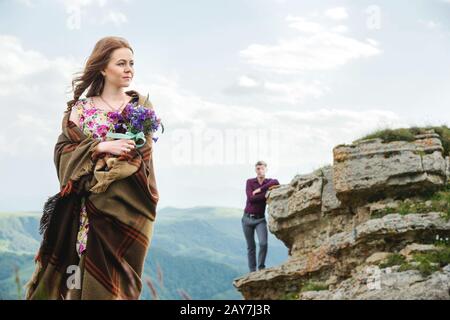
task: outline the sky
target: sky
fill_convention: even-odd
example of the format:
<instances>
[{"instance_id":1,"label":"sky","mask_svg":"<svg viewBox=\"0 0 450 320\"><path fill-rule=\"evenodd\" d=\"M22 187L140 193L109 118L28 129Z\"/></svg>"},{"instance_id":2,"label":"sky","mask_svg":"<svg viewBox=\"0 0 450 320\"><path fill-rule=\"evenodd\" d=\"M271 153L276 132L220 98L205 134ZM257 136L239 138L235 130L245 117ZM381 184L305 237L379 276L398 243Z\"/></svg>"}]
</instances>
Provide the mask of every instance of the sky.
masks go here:
<instances>
[{"instance_id":1,"label":"sky","mask_svg":"<svg viewBox=\"0 0 450 320\"><path fill-rule=\"evenodd\" d=\"M259 159L268 162L267 177L276 178L283 184L289 183L296 174L305 174L333 162L332 151L337 144L347 144L375 130L386 128L450 124L450 0L381 1L215 0L167 1L112 0L0 0L0 99L2 119L0 130L0 211L40 211L47 198L60 191L53 159L53 149L60 131L62 115L71 96L71 81L75 73L81 71L96 42L103 37L112 35L126 38L134 49L135 76L129 88L147 94L166 129L153 148L154 164L160 197L158 208L206 206L245 207L245 181L255 176L254 165Z\"/></svg>"}]
</instances>

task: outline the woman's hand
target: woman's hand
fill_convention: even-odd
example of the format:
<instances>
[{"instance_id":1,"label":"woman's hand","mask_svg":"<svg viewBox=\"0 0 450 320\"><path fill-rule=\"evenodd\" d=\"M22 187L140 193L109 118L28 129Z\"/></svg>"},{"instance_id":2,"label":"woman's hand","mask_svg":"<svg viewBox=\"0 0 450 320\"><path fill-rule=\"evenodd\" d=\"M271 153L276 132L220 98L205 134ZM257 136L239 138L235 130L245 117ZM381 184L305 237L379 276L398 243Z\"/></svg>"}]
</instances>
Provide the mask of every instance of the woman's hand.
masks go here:
<instances>
[{"instance_id":1,"label":"woman's hand","mask_svg":"<svg viewBox=\"0 0 450 320\"><path fill-rule=\"evenodd\" d=\"M97 146L98 152L103 153L109 153L120 156L121 155L126 154L136 148L136 144L134 140L124 139L116 139L118 140L100 142Z\"/></svg>"}]
</instances>

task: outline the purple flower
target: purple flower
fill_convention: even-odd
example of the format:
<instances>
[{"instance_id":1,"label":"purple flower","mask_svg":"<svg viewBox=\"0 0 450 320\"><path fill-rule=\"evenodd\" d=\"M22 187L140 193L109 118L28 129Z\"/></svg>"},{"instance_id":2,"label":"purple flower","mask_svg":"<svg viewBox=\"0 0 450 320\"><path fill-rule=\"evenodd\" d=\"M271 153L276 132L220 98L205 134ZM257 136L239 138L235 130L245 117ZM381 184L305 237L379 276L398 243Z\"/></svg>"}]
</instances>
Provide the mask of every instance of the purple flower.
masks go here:
<instances>
[{"instance_id":1,"label":"purple flower","mask_svg":"<svg viewBox=\"0 0 450 320\"><path fill-rule=\"evenodd\" d=\"M146 135L152 132L156 132L161 124L161 119L157 117L154 111L136 103L128 103L121 114L116 112L112 112L109 116L113 121L115 123L114 127L116 132L121 133L129 132L136 133L142 132ZM153 141L157 142L158 138L157 138L152 137Z\"/></svg>"},{"instance_id":2,"label":"purple flower","mask_svg":"<svg viewBox=\"0 0 450 320\"><path fill-rule=\"evenodd\" d=\"M108 115L109 119L114 123L116 123L121 120L123 120L123 119L122 115L118 112L112 111L114 112L109 112Z\"/></svg>"}]
</instances>

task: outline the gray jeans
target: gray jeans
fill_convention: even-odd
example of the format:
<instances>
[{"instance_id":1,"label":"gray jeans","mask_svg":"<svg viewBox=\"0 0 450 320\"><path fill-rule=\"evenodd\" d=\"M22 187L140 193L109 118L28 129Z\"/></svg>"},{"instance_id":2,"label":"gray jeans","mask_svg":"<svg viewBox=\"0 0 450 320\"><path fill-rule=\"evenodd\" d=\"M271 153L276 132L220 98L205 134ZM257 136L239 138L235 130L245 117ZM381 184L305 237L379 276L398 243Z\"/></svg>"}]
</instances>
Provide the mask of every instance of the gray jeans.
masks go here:
<instances>
[{"instance_id":1,"label":"gray jeans","mask_svg":"<svg viewBox=\"0 0 450 320\"><path fill-rule=\"evenodd\" d=\"M258 237L259 246L258 261L258 269L260 270L265 268L265 261L267 252L268 244L267 240L268 238L267 223L265 217L260 218L258 219L252 218L244 214L241 220L242 224L243 230L247 244L247 249L248 265L250 272L256 271L256 247L254 235L255 229Z\"/></svg>"}]
</instances>

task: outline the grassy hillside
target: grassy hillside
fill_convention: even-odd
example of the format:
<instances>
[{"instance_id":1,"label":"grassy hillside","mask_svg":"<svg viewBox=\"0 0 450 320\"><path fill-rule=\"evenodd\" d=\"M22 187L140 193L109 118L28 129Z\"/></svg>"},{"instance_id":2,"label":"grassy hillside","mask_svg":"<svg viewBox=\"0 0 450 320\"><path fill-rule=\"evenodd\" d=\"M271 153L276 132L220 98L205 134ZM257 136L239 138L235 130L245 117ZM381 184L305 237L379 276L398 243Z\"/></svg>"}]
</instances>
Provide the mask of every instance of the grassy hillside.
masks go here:
<instances>
[{"instance_id":1,"label":"grassy hillside","mask_svg":"<svg viewBox=\"0 0 450 320\"><path fill-rule=\"evenodd\" d=\"M33 259L34 255L30 254L17 254L10 252L0 252L0 300L13 299L17 299L24 296L24 292L23 286L31 276L34 270L34 264ZM16 280L16 275L15 271L16 267L18 270L20 289Z\"/></svg>"},{"instance_id":2,"label":"grassy hillside","mask_svg":"<svg viewBox=\"0 0 450 320\"><path fill-rule=\"evenodd\" d=\"M17 253L17 254L24 253L34 253L39 246L41 236L40 236L38 231L40 215L37 213L0 213L0 251L5 252L5 251Z\"/></svg>"},{"instance_id":3,"label":"grassy hillside","mask_svg":"<svg viewBox=\"0 0 450 320\"><path fill-rule=\"evenodd\" d=\"M212 299L214 296L217 299L241 299L241 297L232 285L232 280L240 274L237 271L225 264L213 262L199 257L179 256L174 256L161 249L154 247L149 253L149 257L147 257L144 269L145 271L144 282L150 278L156 290L159 299L183 299L178 290L182 290L186 293L193 299ZM151 295L148 285L145 285L143 290L142 299L154 299L155 297ZM162 282L158 281L158 268L161 270Z\"/></svg>"}]
</instances>

